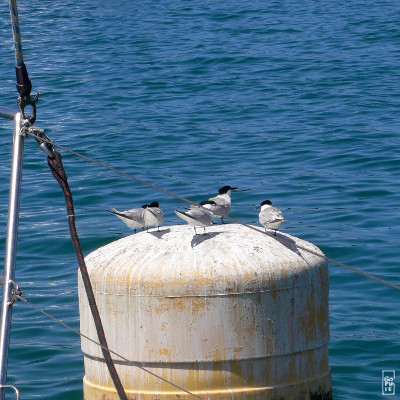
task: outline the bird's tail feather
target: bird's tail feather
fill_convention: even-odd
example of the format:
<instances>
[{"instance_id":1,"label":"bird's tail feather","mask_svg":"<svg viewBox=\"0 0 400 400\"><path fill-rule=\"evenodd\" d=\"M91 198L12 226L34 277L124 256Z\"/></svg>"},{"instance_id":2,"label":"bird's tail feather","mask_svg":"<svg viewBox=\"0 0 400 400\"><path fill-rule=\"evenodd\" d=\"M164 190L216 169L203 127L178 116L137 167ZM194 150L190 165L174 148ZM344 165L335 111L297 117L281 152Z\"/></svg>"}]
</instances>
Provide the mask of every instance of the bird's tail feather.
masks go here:
<instances>
[{"instance_id":1,"label":"bird's tail feather","mask_svg":"<svg viewBox=\"0 0 400 400\"><path fill-rule=\"evenodd\" d=\"M185 212L181 211L175 210L176 215L181 218L187 221L189 220L193 221L197 220L195 218Z\"/></svg>"},{"instance_id":2,"label":"bird's tail feather","mask_svg":"<svg viewBox=\"0 0 400 400\"><path fill-rule=\"evenodd\" d=\"M114 208L109 209L111 210L106 210L109 212L114 214L118 216L123 216L121 217L129 218L124 213L119 211Z\"/></svg>"}]
</instances>

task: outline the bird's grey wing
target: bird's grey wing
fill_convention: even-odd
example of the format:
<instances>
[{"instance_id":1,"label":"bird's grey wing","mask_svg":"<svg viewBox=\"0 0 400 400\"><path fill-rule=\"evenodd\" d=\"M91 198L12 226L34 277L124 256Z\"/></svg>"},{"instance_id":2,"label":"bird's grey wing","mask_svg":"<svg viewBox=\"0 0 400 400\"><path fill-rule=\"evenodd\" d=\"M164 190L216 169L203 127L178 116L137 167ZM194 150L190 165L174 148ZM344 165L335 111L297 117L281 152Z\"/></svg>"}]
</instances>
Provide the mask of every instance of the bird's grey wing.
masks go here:
<instances>
[{"instance_id":1,"label":"bird's grey wing","mask_svg":"<svg viewBox=\"0 0 400 400\"><path fill-rule=\"evenodd\" d=\"M284 218L281 211L275 207L271 207L264 210L259 214L259 220L262 225L266 224L267 223L271 223L280 221L284 220Z\"/></svg>"},{"instance_id":2,"label":"bird's grey wing","mask_svg":"<svg viewBox=\"0 0 400 400\"><path fill-rule=\"evenodd\" d=\"M282 211L279 208L275 207L273 207L273 210L275 214L275 219L278 220L285 220L285 216L284 218Z\"/></svg>"},{"instance_id":3,"label":"bird's grey wing","mask_svg":"<svg viewBox=\"0 0 400 400\"><path fill-rule=\"evenodd\" d=\"M213 202L218 203L220 199L220 197L216 196L208 199L210 201L215 201Z\"/></svg>"},{"instance_id":4,"label":"bird's grey wing","mask_svg":"<svg viewBox=\"0 0 400 400\"><path fill-rule=\"evenodd\" d=\"M133 209L125 211L119 211L113 208L112 208L110 212L111 212L123 221L129 228L134 229L142 227L144 227L143 209Z\"/></svg>"},{"instance_id":5,"label":"bird's grey wing","mask_svg":"<svg viewBox=\"0 0 400 400\"><path fill-rule=\"evenodd\" d=\"M144 209L142 208L138 209L134 209L128 210L124 213L128 216L127 217L138 222L143 222L143 219Z\"/></svg>"},{"instance_id":6,"label":"bird's grey wing","mask_svg":"<svg viewBox=\"0 0 400 400\"><path fill-rule=\"evenodd\" d=\"M187 212L182 212L175 210L175 213L181 218L187 221L188 223L199 226L203 226L210 225L212 222L212 214L210 211L204 210L198 207L197 208L193 208L191 209Z\"/></svg>"},{"instance_id":7,"label":"bird's grey wing","mask_svg":"<svg viewBox=\"0 0 400 400\"><path fill-rule=\"evenodd\" d=\"M189 214L197 221L202 225L208 225L212 224L213 214L211 211L198 207L191 209Z\"/></svg>"},{"instance_id":8,"label":"bird's grey wing","mask_svg":"<svg viewBox=\"0 0 400 400\"><path fill-rule=\"evenodd\" d=\"M189 213L176 210L175 211L176 215L180 218L188 222L189 223L193 223L195 222L195 218L190 215Z\"/></svg>"},{"instance_id":9,"label":"bird's grey wing","mask_svg":"<svg viewBox=\"0 0 400 400\"><path fill-rule=\"evenodd\" d=\"M143 212L144 210L142 208L138 209L132 209L124 211L118 211L112 208L111 211L116 215L136 222L140 224L143 223Z\"/></svg>"},{"instance_id":10,"label":"bird's grey wing","mask_svg":"<svg viewBox=\"0 0 400 400\"><path fill-rule=\"evenodd\" d=\"M204 204L203 203L202 208L208 210L213 213L216 209L217 205L215 204ZM197 208L199 208L195 206L190 209Z\"/></svg>"},{"instance_id":11,"label":"bird's grey wing","mask_svg":"<svg viewBox=\"0 0 400 400\"><path fill-rule=\"evenodd\" d=\"M151 225L158 226L162 224L163 224L164 220L163 219L163 213L161 209L160 208L152 207L147 207L144 214L145 224L149 226ZM152 219L155 222L151 222Z\"/></svg>"},{"instance_id":12,"label":"bird's grey wing","mask_svg":"<svg viewBox=\"0 0 400 400\"><path fill-rule=\"evenodd\" d=\"M114 208L111 208L111 210L107 210L112 213L118 217L127 218L123 211L119 211Z\"/></svg>"},{"instance_id":13,"label":"bird's grey wing","mask_svg":"<svg viewBox=\"0 0 400 400\"><path fill-rule=\"evenodd\" d=\"M155 210L155 214L158 220L160 225L164 223L163 214L162 210L160 208L156 208Z\"/></svg>"},{"instance_id":14,"label":"bird's grey wing","mask_svg":"<svg viewBox=\"0 0 400 400\"><path fill-rule=\"evenodd\" d=\"M275 214L271 208L267 208L260 212L259 216L259 220L262 225L264 225L274 220L275 218Z\"/></svg>"}]
</instances>

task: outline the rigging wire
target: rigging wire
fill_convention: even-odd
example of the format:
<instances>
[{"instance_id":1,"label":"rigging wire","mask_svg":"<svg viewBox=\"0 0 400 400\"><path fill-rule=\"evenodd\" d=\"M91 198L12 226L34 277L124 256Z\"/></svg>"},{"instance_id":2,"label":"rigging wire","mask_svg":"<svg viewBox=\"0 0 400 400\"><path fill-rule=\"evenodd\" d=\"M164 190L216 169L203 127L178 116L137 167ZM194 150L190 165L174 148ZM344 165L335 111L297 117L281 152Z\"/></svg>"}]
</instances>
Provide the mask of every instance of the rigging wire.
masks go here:
<instances>
[{"instance_id":1,"label":"rigging wire","mask_svg":"<svg viewBox=\"0 0 400 400\"><path fill-rule=\"evenodd\" d=\"M31 96L32 83L29 77L28 71L23 59L22 48L22 40L18 13L17 0L9 0L10 17L11 21L14 44L16 79L16 87L20 96L18 98L18 106L24 118L24 123L28 125L33 125L36 119L36 104L41 93L37 93L36 96ZM32 112L29 116L25 115L25 109L27 105L31 106Z\"/></svg>"},{"instance_id":2,"label":"rigging wire","mask_svg":"<svg viewBox=\"0 0 400 400\"><path fill-rule=\"evenodd\" d=\"M17 4L17 0L9 0L10 11L10 15L12 26L12 32L14 41L15 51L15 55L16 65L21 66L24 64L22 50L22 41L19 21Z\"/></svg>"},{"instance_id":3,"label":"rigging wire","mask_svg":"<svg viewBox=\"0 0 400 400\"><path fill-rule=\"evenodd\" d=\"M130 174L113 167L105 163L84 155L63 145L58 144L49 139L38 135L34 130L30 130L26 134L33 137L39 142L42 142L64 150L79 157L96 165L100 166L113 172L163 193L188 203L201 207L199 204L187 198L170 191ZM354 272L368 278L400 291L400 286L378 277L374 275L358 269L349 265L336 260L325 255L296 244L297 248L314 255L331 263ZM265 231L256 227L226 215L226 219L262 234L265 235Z\"/></svg>"},{"instance_id":4,"label":"rigging wire","mask_svg":"<svg viewBox=\"0 0 400 400\"><path fill-rule=\"evenodd\" d=\"M105 347L95 340L73 328L61 320L55 317L47 312L36 305L32 303L20 295L16 295L15 298L23 302L44 315L55 322L78 335L87 340L107 351L120 358L131 365L133 365L156 378L161 380L169 384L177 389L186 393L200 400L205 400L204 398L194 393L189 391L182 387L156 374L148 369L144 367L138 362L133 362L125 357L110 349Z\"/></svg>"}]
</instances>

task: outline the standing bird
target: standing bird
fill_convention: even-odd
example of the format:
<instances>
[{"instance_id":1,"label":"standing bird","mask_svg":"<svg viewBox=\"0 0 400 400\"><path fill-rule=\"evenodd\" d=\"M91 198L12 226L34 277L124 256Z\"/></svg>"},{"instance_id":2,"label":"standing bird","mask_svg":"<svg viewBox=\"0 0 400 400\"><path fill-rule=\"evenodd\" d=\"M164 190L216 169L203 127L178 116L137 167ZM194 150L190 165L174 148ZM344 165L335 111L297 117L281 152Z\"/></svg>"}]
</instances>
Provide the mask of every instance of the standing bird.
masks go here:
<instances>
[{"instance_id":1,"label":"standing bird","mask_svg":"<svg viewBox=\"0 0 400 400\"><path fill-rule=\"evenodd\" d=\"M141 228L143 229L145 225L144 216L144 207L140 208L135 208L124 211L119 211L114 208L112 208L108 211L115 215L123 221L129 228L133 229L136 234L136 228Z\"/></svg>"},{"instance_id":2,"label":"standing bird","mask_svg":"<svg viewBox=\"0 0 400 400\"><path fill-rule=\"evenodd\" d=\"M277 229L285 219L280 209L272 205L272 202L269 200L265 200L256 208L260 208L259 218L259 222L263 225L266 231L267 228L275 230L275 237Z\"/></svg>"},{"instance_id":3,"label":"standing bird","mask_svg":"<svg viewBox=\"0 0 400 400\"><path fill-rule=\"evenodd\" d=\"M227 186L223 186L223 187L219 189L217 196L207 199L215 203L215 205L211 204L205 204L204 207L208 209L212 212L214 216L221 218L222 223L224 223L223 218L227 216L231 210L231 192L236 190L236 187Z\"/></svg>"},{"instance_id":4,"label":"standing bird","mask_svg":"<svg viewBox=\"0 0 400 400\"><path fill-rule=\"evenodd\" d=\"M216 202L209 200L205 201L202 201L199 203L201 207L195 205L191 205L185 212L181 211L175 210L176 215L187 222L189 226L193 226L197 236L196 226L203 227L205 233L205 227L211 225L213 220L213 213L209 210L204 207L205 205L212 206L216 206Z\"/></svg>"},{"instance_id":5,"label":"standing bird","mask_svg":"<svg viewBox=\"0 0 400 400\"><path fill-rule=\"evenodd\" d=\"M159 202L152 202L151 204L147 205L147 204L142 206L144 209L144 225L147 229L152 226L157 227L159 232L159 226L163 224L164 220L163 219L163 213L161 209L159 207Z\"/></svg>"}]
</instances>

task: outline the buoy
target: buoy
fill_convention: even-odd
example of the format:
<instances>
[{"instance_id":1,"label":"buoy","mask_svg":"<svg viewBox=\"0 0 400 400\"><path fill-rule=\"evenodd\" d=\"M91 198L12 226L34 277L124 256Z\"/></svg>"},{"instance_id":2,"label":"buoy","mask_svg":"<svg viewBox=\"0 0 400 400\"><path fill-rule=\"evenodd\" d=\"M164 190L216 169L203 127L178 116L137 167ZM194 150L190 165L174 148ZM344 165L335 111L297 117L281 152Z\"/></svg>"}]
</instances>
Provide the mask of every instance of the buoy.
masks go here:
<instances>
[{"instance_id":1,"label":"buoy","mask_svg":"<svg viewBox=\"0 0 400 400\"><path fill-rule=\"evenodd\" d=\"M322 254L318 248L308 242L281 232L275 236L273 231L262 234L237 224L207 226L205 234L195 235L193 229L185 225L163 227L123 238L98 249L87 256L86 261L110 349L123 356L125 360L113 355L117 370L128 397L132 399L195 399L193 395L206 399L295 400L332 399L331 376L328 360L329 327L328 308L328 293L329 289L327 263L324 259L300 249L297 246ZM83 337L82 344L85 365L84 400L113 400L118 398L99 347ZM79 272L78 281L81 333L96 340L96 332Z\"/></svg>"}]
</instances>

